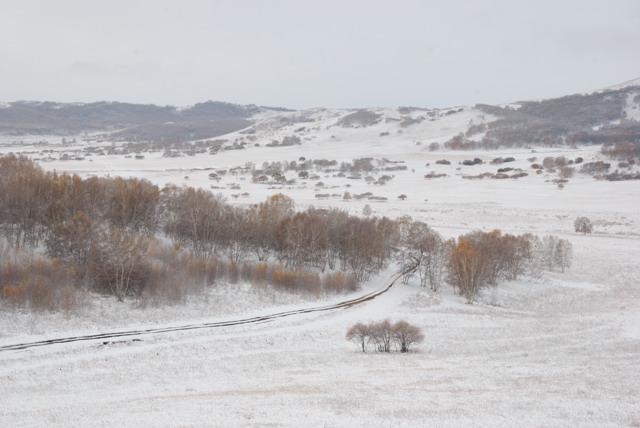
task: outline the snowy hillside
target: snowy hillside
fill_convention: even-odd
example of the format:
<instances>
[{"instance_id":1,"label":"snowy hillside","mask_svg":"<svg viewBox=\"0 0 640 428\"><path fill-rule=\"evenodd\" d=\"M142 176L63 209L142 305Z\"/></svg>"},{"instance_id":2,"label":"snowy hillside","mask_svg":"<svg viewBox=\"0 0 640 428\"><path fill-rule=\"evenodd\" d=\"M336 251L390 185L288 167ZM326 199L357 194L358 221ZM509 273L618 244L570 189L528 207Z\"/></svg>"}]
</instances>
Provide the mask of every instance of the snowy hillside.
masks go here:
<instances>
[{"instance_id":1,"label":"snowy hillside","mask_svg":"<svg viewBox=\"0 0 640 428\"><path fill-rule=\"evenodd\" d=\"M83 309L70 313L31 312L12 307L8 299L0 300L0 426L362 426L383 424L391 426L640 426L640 263L640 170L637 162L610 159L601 152L601 144L543 144L493 149L454 150L444 144L463 133L464 138L481 141L498 117L479 108L459 107L446 109L384 108L289 111L264 108L249 118L251 125L217 137L177 142L111 141L102 133L0 137L0 153L23 153L44 169L87 177L139 177L161 187L173 183L218 192L234 205L251 206L279 192L291 197L298 209L335 207L363 217L368 206L374 216L421 219L447 239L475 230L556 235L573 243L573 265L565 272L551 271L485 289L472 306L446 285L438 293L420 286L418 280L398 281L388 291L362 304L325 312L311 312L256 323L66 343L15 350L1 349L9 345L89 334L225 322L305 308L315 308L361 296L385 287L398 266L392 265L349 295L320 296L285 292L255 284L219 284L178 303L159 307L141 299L120 301L86 292ZM385 320L407 320L423 329L425 340L411 353L362 353L344 337L353 323ZM626 122L638 121L638 89L624 94ZM594 233L577 234L572 224L581 215L593 221Z\"/></svg>"}]
</instances>

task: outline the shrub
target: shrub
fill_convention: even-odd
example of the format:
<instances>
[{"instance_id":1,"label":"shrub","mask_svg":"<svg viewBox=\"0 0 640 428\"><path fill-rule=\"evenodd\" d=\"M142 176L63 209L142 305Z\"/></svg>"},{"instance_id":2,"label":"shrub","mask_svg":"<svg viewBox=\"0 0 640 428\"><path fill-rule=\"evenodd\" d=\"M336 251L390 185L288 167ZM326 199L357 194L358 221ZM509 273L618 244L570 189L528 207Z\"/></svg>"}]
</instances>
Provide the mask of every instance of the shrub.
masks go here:
<instances>
[{"instance_id":1,"label":"shrub","mask_svg":"<svg viewBox=\"0 0 640 428\"><path fill-rule=\"evenodd\" d=\"M334 273L328 273L324 275L323 282L323 291L328 292L333 292L335 293L356 291L358 284L358 280L354 274L346 274L340 271Z\"/></svg>"},{"instance_id":2,"label":"shrub","mask_svg":"<svg viewBox=\"0 0 640 428\"><path fill-rule=\"evenodd\" d=\"M575 169L575 168L568 166L565 166L561 167L558 173L560 177L565 178L570 178L574 175Z\"/></svg>"},{"instance_id":3,"label":"shrub","mask_svg":"<svg viewBox=\"0 0 640 428\"><path fill-rule=\"evenodd\" d=\"M602 173L607 172L611 165L611 164L601 161L592 162L584 163L581 168L580 172L589 174Z\"/></svg>"},{"instance_id":4,"label":"shrub","mask_svg":"<svg viewBox=\"0 0 640 428\"><path fill-rule=\"evenodd\" d=\"M591 233L593 230L593 226L589 218L582 216L575 219L574 224L574 228L576 232L584 234Z\"/></svg>"},{"instance_id":5,"label":"shrub","mask_svg":"<svg viewBox=\"0 0 640 428\"><path fill-rule=\"evenodd\" d=\"M478 158L474 158L473 160L467 160L463 161L463 165L467 166L471 166L482 163L482 160Z\"/></svg>"}]
</instances>

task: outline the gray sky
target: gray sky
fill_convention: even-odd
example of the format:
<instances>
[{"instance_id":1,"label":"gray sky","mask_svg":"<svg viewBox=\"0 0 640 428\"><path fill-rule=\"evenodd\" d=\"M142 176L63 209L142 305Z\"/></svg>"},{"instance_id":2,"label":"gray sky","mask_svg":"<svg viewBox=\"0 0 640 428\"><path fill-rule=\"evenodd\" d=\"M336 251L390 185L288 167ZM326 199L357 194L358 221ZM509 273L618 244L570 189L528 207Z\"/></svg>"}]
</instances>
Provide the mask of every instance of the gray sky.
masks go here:
<instances>
[{"instance_id":1,"label":"gray sky","mask_svg":"<svg viewBox=\"0 0 640 428\"><path fill-rule=\"evenodd\" d=\"M444 107L482 103L492 104L586 92L640 77L640 0L552 0L433 1L429 0L177 0L138 1L134 0L0 0L0 101L29 100L71 102L114 101L184 106L208 100L297 108L399 106Z\"/></svg>"}]
</instances>

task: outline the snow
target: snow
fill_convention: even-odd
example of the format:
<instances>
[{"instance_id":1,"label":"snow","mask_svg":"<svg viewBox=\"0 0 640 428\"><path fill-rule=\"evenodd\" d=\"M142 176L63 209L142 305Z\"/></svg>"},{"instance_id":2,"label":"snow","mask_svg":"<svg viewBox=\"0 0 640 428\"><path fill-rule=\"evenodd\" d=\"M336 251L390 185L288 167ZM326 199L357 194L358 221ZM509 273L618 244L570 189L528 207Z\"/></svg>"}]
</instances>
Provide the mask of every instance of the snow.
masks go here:
<instances>
[{"instance_id":1,"label":"snow","mask_svg":"<svg viewBox=\"0 0 640 428\"><path fill-rule=\"evenodd\" d=\"M640 106L633 99L639 95L640 95L640 91L636 92L631 92L627 94L626 103L626 107L625 105L624 111L627 120L631 120L640 121ZM640 85L640 78L637 83Z\"/></svg>"},{"instance_id":2,"label":"snow","mask_svg":"<svg viewBox=\"0 0 640 428\"><path fill-rule=\"evenodd\" d=\"M577 173L562 190L549 181L557 175L535 174L528 159L535 156L539 164L545 156L583 157L587 161L602 159L598 147L513 149L488 152L428 151L430 142L443 142L465 129L470 121L491 120L471 108L401 128L395 120L363 128L341 128L334 123L347 111L319 110L308 113L318 120L277 129L268 114L256 136L259 147L166 159L159 153L145 153L144 161L119 155L87 156L81 161L61 161L59 156L87 146L86 141L71 148L58 145L61 137L50 137L53 161L40 164L45 169L88 175L119 175L146 178L157 184L176 183L217 189L233 204L254 204L279 191L293 197L298 208L336 206L360 214L367 203L377 215L410 216L427 222L447 238L476 229L521 233L554 234L573 243L574 265L564 273L550 272L537 279L523 278L486 291L473 306L446 287L435 294L413 282L397 285L372 301L351 308L293 316L261 323L57 345L18 351L0 351L0 426L238 426L591 426L640 426L640 287L640 184L636 181L606 183ZM180 304L159 308L146 303L87 296L86 308L70 314L28 313L0 305L0 346L77 335L238 319L303 307L318 307L381 288L394 271L392 266L352 295L326 297L291 295L246 284L218 284ZM225 175L219 183L208 179L210 171L266 161L295 161L301 157L349 162L359 157L404 161L405 171L381 172L395 177L383 187L318 171L325 188L316 190L315 181L298 179L294 185L252 184L250 175ZM362 353L343 338L348 327L354 323L402 318L421 327L427 339L411 353ZM522 169L530 175L515 180L463 179L462 175L475 175L507 166ZM270 148L263 144L288 135L305 125L301 146ZM1 149L41 158L40 137ZM588 216L596 226L593 234L579 235L572 230L575 217ZM369 191L389 199L385 202L341 199L346 190L353 195ZM478 156L486 163L464 167L457 163ZM512 163L489 165L492 158L514 156ZM426 180L425 173L446 173L448 177ZM338 194L325 200L316 199L315 193ZM401 117L392 110L378 110L387 117ZM449 159L452 165L435 165L438 159ZM413 118L426 112L412 111ZM233 198L244 191L250 196Z\"/></svg>"},{"instance_id":3,"label":"snow","mask_svg":"<svg viewBox=\"0 0 640 428\"><path fill-rule=\"evenodd\" d=\"M593 92L602 92L610 90L613 91L623 89L629 87L636 86L640 86L640 78L636 78L631 80L618 84L606 87L599 90Z\"/></svg>"}]
</instances>

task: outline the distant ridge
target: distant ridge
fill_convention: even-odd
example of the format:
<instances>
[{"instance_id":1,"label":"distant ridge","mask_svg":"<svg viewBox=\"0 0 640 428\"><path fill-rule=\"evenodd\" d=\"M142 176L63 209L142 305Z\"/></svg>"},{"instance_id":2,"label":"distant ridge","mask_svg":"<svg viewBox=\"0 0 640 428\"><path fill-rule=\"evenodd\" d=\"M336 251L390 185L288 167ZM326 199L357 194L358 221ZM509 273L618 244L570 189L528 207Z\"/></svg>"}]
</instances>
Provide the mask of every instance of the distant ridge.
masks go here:
<instances>
[{"instance_id":1,"label":"distant ridge","mask_svg":"<svg viewBox=\"0 0 640 428\"><path fill-rule=\"evenodd\" d=\"M207 101L182 110L172 106L160 107L158 106L115 102L69 103L18 101L19 102L4 103L0 109L0 133L7 135L74 135L85 132L117 132L123 138L140 139L157 138L159 133L164 133L164 137L173 140L213 137L244 128L252 123L247 119L263 110L255 105L245 106L222 102Z\"/></svg>"},{"instance_id":2,"label":"distant ridge","mask_svg":"<svg viewBox=\"0 0 640 428\"><path fill-rule=\"evenodd\" d=\"M475 110L481 119L476 118L474 123L458 123L451 129L455 136L439 142L444 148L463 149L492 149L500 147L523 147L528 145L585 144L596 144L640 141L640 77L589 93L569 95L557 98L514 103L497 106L481 104L474 106L433 110L399 107L393 117L381 115L382 109L334 109L336 121L324 126L348 126L366 133L364 129L380 123L398 123L401 129L423 121L431 121L468 109ZM73 136L86 133L97 134L111 141L172 143L212 139L239 131L243 134L254 134L266 130L273 132L281 128L283 133L295 133L308 128L308 124L319 119L313 115L325 109L312 109L301 111L252 105L241 105L217 101L208 101L183 108L115 102L69 103L19 101L0 104L0 135L48 135ZM421 140L429 138L429 128L424 128L416 138ZM379 134L390 135L388 130L380 128ZM286 142L298 141L289 134ZM397 128L396 135L405 131Z\"/></svg>"},{"instance_id":3,"label":"distant ridge","mask_svg":"<svg viewBox=\"0 0 640 428\"><path fill-rule=\"evenodd\" d=\"M610 86L600 89L593 92L598 92L624 89L630 87L640 86L640 77L633 79L622 83Z\"/></svg>"}]
</instances>

